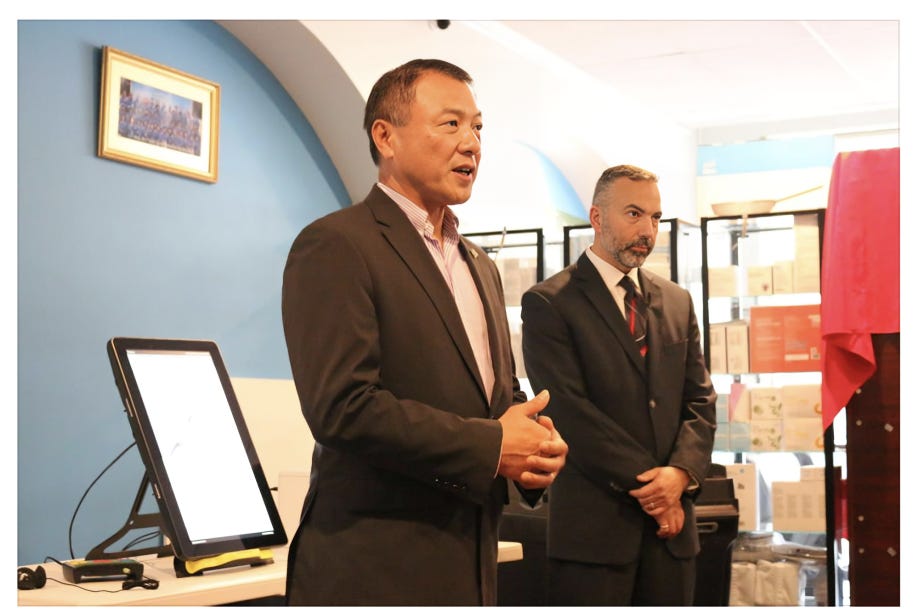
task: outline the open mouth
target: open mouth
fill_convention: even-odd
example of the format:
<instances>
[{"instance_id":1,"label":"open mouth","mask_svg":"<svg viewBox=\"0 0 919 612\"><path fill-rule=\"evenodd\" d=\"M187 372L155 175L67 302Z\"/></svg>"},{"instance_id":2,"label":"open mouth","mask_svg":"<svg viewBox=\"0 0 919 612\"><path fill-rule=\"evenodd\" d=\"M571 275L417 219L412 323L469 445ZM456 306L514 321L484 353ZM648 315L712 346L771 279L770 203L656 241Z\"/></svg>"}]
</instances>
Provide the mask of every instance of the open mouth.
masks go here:
<instances>
[{"instance_id":1,"label":"open mouth","mask_svg":"<svg viewBox=\"0 0 919 612\"><path fill-rule=\"evenodd\" d=\"M468 177L468 176L472 176L474 169L469 167L462 167L454 169L454 172L461 174Z\"/></svg>"}]
</instances>

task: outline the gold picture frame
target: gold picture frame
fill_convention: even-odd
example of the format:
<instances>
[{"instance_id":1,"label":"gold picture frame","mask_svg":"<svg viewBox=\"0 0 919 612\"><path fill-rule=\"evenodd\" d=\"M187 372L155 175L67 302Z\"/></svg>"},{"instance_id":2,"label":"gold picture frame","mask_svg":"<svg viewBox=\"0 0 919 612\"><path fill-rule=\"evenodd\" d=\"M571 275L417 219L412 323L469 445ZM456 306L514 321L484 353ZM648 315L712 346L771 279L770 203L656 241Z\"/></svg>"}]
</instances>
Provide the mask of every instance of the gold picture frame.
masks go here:
<instances>
[{"instance_id":1,"label":"gold picture frame","mask_svg":"<svg viewBox=\"0 0 919 612\"><path fill-rule=\"evenodd\" d=\"M103 50L98 150L99 157L130 163L211 183L217 182L220 88L218 84L137 56L106 46Z\"/></svg>"}]
</instances>

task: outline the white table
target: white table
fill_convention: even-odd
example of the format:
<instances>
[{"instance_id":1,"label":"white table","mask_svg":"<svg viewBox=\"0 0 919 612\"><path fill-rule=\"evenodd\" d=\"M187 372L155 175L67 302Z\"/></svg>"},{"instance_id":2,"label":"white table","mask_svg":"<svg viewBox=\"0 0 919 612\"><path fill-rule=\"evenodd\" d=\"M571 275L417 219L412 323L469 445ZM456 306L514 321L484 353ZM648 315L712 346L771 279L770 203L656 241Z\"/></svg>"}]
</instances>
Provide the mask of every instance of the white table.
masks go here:
<instances>
[{"instance_id":1,"label":"white table","mask_svg":"<svg viewBox=\"0 0 919 612\"><path fill-rule=\"evenodd\" d=\"M207 572L203 575L177 578L174 571L172 557L141 556L136 559L144 563L144 576L159 580L159 588L153 591L139 587L113 593L99 593L82 590L76 586L97 590L118 590L122 584L118 581L86 582L75 585L64 581L61 566L56 563L42 564L48 577L66 582L62 584L49 580L42 589L18 590L18 604L44 606L75 605L110 606L150 605L161 606L195 606L216 605L283 595L285 588L287 547L273 549L274 563L256 567L242 566ZM523 559L522 545L516 542L499 542L498 561L503 562Z\"/></svg>"}]
</instances>

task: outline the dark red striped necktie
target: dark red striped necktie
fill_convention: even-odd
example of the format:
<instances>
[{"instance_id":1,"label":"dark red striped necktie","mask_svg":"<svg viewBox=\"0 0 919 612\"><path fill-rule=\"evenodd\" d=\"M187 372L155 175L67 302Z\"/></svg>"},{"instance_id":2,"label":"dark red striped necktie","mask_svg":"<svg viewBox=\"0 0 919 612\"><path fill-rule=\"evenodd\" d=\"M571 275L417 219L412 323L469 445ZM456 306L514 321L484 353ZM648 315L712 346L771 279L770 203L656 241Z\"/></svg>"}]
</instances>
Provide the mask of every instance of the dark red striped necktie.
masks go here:
<instances>
[{"instance_id":1,"label":"dark red striped necktie","mask_svg":"<svg viewBox=\"0 0 919 612\"><path fill-rule=\"evenodd\" d=\"M627 320L629 325L629 329L639 349L640 354L644 357L647 352L646 319L647 319L647 305L644 299L638 294L634 283L629 276L624 276L619 284L625 289L626 293L625 300Z\"/></svg>"}]
</instances>

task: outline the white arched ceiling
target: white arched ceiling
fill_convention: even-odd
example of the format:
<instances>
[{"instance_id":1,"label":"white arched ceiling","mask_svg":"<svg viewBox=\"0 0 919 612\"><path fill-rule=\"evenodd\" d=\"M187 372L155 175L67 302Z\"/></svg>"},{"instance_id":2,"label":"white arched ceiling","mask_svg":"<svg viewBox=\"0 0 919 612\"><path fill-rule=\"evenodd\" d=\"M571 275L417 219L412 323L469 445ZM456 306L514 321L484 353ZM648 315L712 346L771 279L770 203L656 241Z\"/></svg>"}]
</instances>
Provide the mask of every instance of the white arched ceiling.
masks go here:
<instances>
[{"instance_id":1,"label":"white arched ceiling","mask_svg":"<svg viewBox=\"0 0 919 612\"><path fill-rule=\"evenodd\" d=\"M275 76L309 121L337 169L352 202L363 199L376 177L376 170L371 160L362 123L365 99L355 86L348 74L303 22L287 20L268 20L264 21L219 21L218 23L239 39Z\"/></svg>"},{"instance_id":2,"label":"white arched ceiling","mask_svg":"<svg viewBox=\"0 0 919 612\"><path fill-rule=\"evenodd\" d=\"M334 163L353 202L363 198L376 176L361 123L365 101L374 82L382 73L415 57L437 57L464 67L474 78L477 97L484 116L484 153L479 185L498 184L508 166L489 163L489 142L505 151L509 143L523 144L540 152L557 167L587 211L597 177L609 165L628 162L644 166L662 175L661 191L670 216L695 219L695 135L650 113L494 22L452 22L448 29L439 29L433 21L222 21L218 22L251 50L274 74L310 122ZM512 185L500 190L476 189L470 202L483 208L505 206Z\"/></svg>"}]
</instances>

